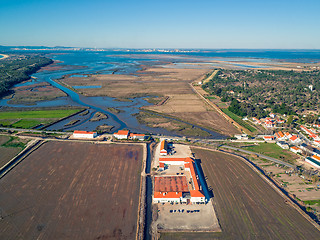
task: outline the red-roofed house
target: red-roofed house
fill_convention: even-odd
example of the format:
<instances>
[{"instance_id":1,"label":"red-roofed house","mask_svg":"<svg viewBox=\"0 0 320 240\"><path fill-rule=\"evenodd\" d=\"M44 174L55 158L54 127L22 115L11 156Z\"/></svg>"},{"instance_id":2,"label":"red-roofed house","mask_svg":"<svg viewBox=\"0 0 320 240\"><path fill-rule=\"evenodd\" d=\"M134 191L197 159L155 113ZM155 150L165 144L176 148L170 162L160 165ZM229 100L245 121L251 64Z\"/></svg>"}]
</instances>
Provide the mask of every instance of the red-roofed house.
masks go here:
<instances>
[{"instance_id":1,"label":"red-roofed house","mask_svg":"<svg viewBox=\"0 0 320 240\"><path fill-rule=\"evenodd\" d=\"M168 141L164 140L160 143L160 155L162 156L166 156L168 154L168 150L167 147L168 149L167 142Z\"/></svg>"},{"instance_id":2,"label":"red-roofed house","mask_svg":"<svg viewBox=\"0 0 320 240\"><path fill-rule=\"evenodd\" d=\"M135 140L136 139L142 141L145 139L145 134L140 134L130 133L129 135L129 139Z\"/></svg>"},{"instance_id":3,"label":"red-roofed house","mask_svg":"<svg viewBox=\"0 0 320 240\"><path fill-rule=\"evenodd\" d=\"M293 136L288 132L285 132L284 134L287 139L289 139Z\"/></svg>"},{"instance_id":4,"label":"red-roofed house","mask_svg":"<svg viewBox=\"0 0 320 240\"><path fill-rule=\"evenodd\" d=\"M165 163L161 162L159 162L159 169L160 171L164 171L165 169Z\"/></svg>"},{"instance_id":5,"label":"red-roofed house","mask_svg":"<svg viewBox=\"0 0 320 240\"><path fill-rule=\"evenodd\" d=\"M286 136L282 133L284 132L280 131L276 133L275 134L276 138L279 140L285 140L286 138Z\"/></svg>"},{"instance_id":6,"label":"red-roofed house","mask_svg":"<svg viewBox=\"0 0 320 240\"><path fill-rule=\"evenodd\" d=\"M295 153L302 153L302 151L299 147L293 146L291 148L290 146L290 151L294 152Z\"/></svg>"},{"instance_id":7,"label":"red-roofed house","mask_svg":"<svg viewBox=\"0 0 320 240\"><path fill-rule=\"evenodd\" d=\"M97 133L95 132L85 131L81 131L75 130L73 133L73 137L76 138L83 138L92 139L96 137L97 137Z\"/></svg>"},{"instance_id":8,"label":"red-roofed house","mask_svg":"<svg viewBox=\"0 0 320 240\"><path fill-rule=\"evenodd\" d=\"M289 138L290 142L295 143L296 144L301 142L300 138L296 135L294 135Z\"/></svg>"},{"instance_id":9,"label":"red-roofed house","mask_svg":"<svg viewBox=\"0 0 320 240\"><path fill-rule=\"evenodd\" d=\"M270 128L274 127L274 123L271 121L267 120L266 122L265 120L265 126L269 128Z\"/></svg>"},{"instance_id":10,"label":"red-roofed house","mask_svg":"<svg viewBox=\"0 0 320 240\"><path fill-rule=\"evenodd\" d=\"M113 136L117 139L128 139L129 131L127 130L119 130L119 131L113 134Z\"/></svg>"},{"instance_id":11,"label":"red-roofed house","mask_svg":"<svg viewBox=\"0 0 320 240\"><path fill-rule=\"evenodd\" d=\"M264 138L263 139L266 141L270 141L275 140L275 137L274 136L270 136L266 135L262 137Z\"/></svg>"}]
</instances>

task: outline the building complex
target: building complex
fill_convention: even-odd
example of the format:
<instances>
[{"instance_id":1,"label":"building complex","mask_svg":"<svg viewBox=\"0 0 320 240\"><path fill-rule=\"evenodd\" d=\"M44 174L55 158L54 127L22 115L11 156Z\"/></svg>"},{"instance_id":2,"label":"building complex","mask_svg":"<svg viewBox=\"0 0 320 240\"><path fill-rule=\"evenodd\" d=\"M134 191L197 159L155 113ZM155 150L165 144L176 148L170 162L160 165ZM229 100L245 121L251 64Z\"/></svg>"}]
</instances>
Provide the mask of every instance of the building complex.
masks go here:
<instances>
[{"instance_id":1,"label":"building complex","mask_svg":"<svg viewBox=\"0 0 320 240\"><path fill-rule=\"evenodd\" d=\"M185 158L159 158L159 169L164 170L173 167L180 169L179 173L174 174L174 173L163 176L155 176L154 181L154 190L153 203L164 203L168 202L173 203L185 203L189 204L196 203L205 203L206 201L205 197L202 191L202 188L198 173L196 169L195 163L193 159L189 157Z\"/></svg>"}]
</instances>

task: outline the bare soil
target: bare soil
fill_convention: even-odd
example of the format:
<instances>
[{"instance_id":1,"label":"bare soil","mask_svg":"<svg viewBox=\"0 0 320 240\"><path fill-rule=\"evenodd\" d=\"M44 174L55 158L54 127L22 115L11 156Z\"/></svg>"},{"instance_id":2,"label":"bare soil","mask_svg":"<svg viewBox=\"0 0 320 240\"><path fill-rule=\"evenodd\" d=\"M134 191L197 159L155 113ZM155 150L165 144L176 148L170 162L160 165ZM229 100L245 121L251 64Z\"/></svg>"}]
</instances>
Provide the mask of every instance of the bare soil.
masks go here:
<instances>
[{"instance_id":1,"label":"bare soil","mask_svg":"<svg viewBox=\"0 0 320 240\"><path fill-rule=\"evenodd\" d=\"M162 235L161 239L307 239L316 239L320 238L320 231L317 229L289 203L285 202L285 199L269 185L254 171L245 163L240 159L220 152L210 151L193 148L197 158L201 159L204 172L208 179L207 182L213 193L213 199L217 216L223 233L177 233L173 234L167 233Z\"/></svg>"},{"instance_id":2,"label":"bare soil","mask_svg":"<svg viewBox=\"0 0 320 240\"><path fill-rule=\"evenodd\" d=\"M134 239L136 235L142 158L142 147L137 145L115 145L69 142L48 142L31 154L9 173L4 178L0 179L0 201L1 213L3 218L0 222L0 239Z\"/></svg>"}]
</instances>

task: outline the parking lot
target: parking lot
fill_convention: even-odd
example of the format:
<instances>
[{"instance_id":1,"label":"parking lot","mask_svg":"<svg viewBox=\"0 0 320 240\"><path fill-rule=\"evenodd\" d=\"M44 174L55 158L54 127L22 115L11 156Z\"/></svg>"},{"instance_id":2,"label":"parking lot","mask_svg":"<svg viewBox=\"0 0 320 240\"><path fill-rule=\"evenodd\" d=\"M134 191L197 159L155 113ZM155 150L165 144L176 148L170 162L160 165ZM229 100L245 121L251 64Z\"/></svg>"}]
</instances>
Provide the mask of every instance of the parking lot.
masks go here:
<instances>
[{"instance_id":1,"label":"parking lot","mask_svg":"<svg viewBox=\"0 0 320 240\"><path fill-rule=\"evenodd\" d=\"M221 231L216 215L211 202L205 204L195 204L191 205L183 204L172 204L168 203L162 204L158 204L158 218L155 223L159 231L173 230L196 231Z\"/></svg>"}]
</instances>

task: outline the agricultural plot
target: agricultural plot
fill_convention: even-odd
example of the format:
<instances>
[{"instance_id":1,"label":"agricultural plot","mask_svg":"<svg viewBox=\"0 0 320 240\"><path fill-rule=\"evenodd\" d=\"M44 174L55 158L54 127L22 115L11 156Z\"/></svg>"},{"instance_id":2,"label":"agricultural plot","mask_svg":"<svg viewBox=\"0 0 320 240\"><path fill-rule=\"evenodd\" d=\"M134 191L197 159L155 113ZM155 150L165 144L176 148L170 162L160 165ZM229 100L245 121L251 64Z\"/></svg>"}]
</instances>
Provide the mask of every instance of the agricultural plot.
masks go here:
<instances>
[{"instance_id":1,"label":"agricultural plot","mask_svg":"<svg viewBox=\"0 0 320 240\"><path fill-rule=\"evenodd\" d=\"M20 111L6 111L0 112L0 126L18 128L26 128L24 129L32 128L40 124L44 125L57 120L61 118L63 118L73 114L80 111L78 110L80 109L61 109L59 110L42 110Z\"/></svg>"},{"instance_id":2,"label":"agricultural plot","mask_svg":"<svg viewBox=\"0 0 320 240\"><path fill-rule=\"evenodd\" d=\"M10 172L0 180L0 207L2 219L0 223L0 239L134 239L136 235L142 160L142 147L137 145L114 145L68 142L50 142L42 145L39 149L32 153Z\"/></svg>"},{"instance_id":3,"label":"agricultural plot","mask_svg":"<svg viewBox=\"0 0 320 240\"><path fill-rule=\"evenodd\" d=\"M170 233L162 234L161 239L320 239L320 231L315 227L278 193L254 171L245 163L240 159L223 153L198 149L194 147L195 156L201 159L202 165L206 176L209 187L212 187L214 204L216 212L222 231L221 233Z\"/></svg>"},{"instance_id":4,"label":"agricultural plot","mask_svg":"<svg viewBox=\"0 0 320 240\"><path fill-rule=\"evenodd\" d=\"M12 137L4 135L0 135L0 168L7 164L11 159L15 156L23 149L28 141L29 140L24 140L20 139L17 137ZM0 209L1 211L1 206Z\"/></svg>"}]
</instances>

